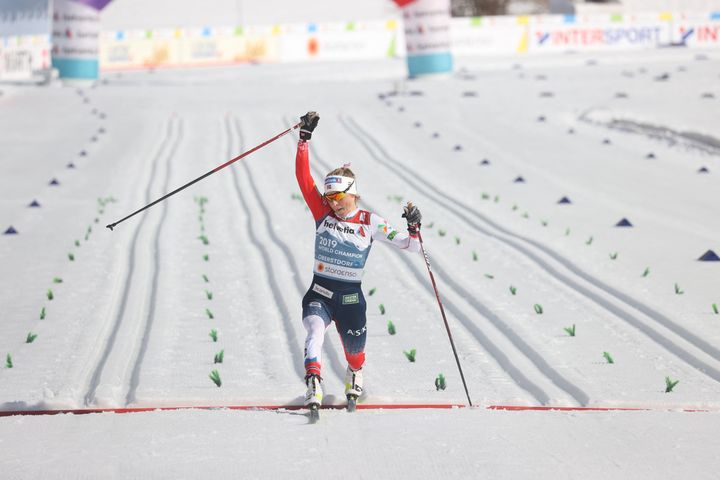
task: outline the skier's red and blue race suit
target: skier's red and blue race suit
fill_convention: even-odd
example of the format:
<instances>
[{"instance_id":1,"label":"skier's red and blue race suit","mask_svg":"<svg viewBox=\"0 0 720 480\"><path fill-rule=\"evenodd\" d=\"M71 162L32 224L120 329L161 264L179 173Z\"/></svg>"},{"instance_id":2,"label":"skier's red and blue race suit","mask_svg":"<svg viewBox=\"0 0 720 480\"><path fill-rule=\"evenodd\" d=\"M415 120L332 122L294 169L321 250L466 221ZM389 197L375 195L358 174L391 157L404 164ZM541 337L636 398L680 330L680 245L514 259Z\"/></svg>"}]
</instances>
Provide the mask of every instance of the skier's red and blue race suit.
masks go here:
<instances>
[{"instance_id":1,"label":"skier's red and blue race suit","mask_svg":"<svg viewBox=\"0 0 720 480\"><path fill-rule=\"evenodd\" d=\"M308 333L305 342L305 364L306 374L321 374L321 350L326 330L334 320L341 338L348 363L353 370L359 370L365 362L366 324L366 303L361 288L361 282L366 261L373 242L377 240L411 252L421 252L421 247L417 236L396 230L383 218L366 210L356 209L343 219L335 214L317 188L309 169L309 149L306 141L299 140L296 156L296 177L306 203L312 213L316 225L314 273L312 284L302 300L303 323Z\"/></svg>"}]
</instances>

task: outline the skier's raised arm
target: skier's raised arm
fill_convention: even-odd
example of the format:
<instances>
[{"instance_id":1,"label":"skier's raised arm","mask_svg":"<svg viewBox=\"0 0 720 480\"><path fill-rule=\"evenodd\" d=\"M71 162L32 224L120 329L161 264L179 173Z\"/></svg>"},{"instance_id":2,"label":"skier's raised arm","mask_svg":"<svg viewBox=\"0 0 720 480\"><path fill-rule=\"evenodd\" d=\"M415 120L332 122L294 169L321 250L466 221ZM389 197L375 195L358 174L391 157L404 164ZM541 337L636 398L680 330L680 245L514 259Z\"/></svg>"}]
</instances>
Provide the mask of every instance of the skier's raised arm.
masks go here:
<instances>
[{"instance_id":1,"label":"skier's raised arm","mask_svg":"<svg viewBox=\"0 0 720 480\"><path fill-rule=\"evenodd\" d=\"M323 200L322 194L318 190L309 168L309 145L307 142L311 139L313 131L319 123L319 115L315 112L309 112L301 117L303 124L300 131L300 139L298 143L296 155L296 176L301 192L306 203L310 209L316 222L329 213L330 209Z\"/></svg>"}]
</instances>

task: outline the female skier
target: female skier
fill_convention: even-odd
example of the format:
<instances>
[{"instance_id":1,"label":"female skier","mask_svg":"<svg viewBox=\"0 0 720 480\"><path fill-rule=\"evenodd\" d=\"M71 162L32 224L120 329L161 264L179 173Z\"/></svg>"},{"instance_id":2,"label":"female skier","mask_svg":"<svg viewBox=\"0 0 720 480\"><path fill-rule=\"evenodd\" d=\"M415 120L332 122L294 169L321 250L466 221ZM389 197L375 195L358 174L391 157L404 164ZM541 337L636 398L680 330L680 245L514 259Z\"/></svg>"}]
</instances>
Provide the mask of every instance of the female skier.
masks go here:
<instances>
[{"instance_id":1,"label":"female skier","mask_svg":"<svg viewBox=\"0 0 720 480\"><path fill-rule=\"evenodd\" d=\"M349 404L353 404L363 389L362 368L365 362L366 324L366 304L361 288L362 273L373 241L377 240L411 252L422 251L418 236L422 216L416 206L407 205L402 216L407 220L407 233L397 231L378 215L358 208L358 190L354 173L346 166L331 171L325 176L323 194L318 191L309 169L308 142L319 121L317 112L309 112L303 116L296 156L296 177L303 196L316 223L314 274L311 286L302 300L303 324L307 331L304 359L307 391L304 404L314 409L322 404L321 350L327 329L334 320L342 342L348 364L345 379L345 391Z\"/></svg>"}]
</instances>

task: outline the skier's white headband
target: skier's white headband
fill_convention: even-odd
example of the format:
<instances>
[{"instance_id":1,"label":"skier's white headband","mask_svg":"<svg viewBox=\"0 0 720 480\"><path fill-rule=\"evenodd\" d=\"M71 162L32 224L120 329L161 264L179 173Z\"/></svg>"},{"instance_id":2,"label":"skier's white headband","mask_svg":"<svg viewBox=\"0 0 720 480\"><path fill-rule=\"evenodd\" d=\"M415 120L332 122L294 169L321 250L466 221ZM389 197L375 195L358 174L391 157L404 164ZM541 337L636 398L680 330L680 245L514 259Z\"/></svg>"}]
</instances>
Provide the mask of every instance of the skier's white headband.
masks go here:
<instances>
[{"instance_id":1,"label":"skier's white headband","mask_svg":"<svg viewBox=\"0 0 720 480\"><path fill-rule=\"evenodd\" d=\"M330 175L325 178L324 185L324 194L339 192L342 192L348 194L357 195L357 191L356 182L354 178L344 176Z\"/></svg>"}]
</instances>

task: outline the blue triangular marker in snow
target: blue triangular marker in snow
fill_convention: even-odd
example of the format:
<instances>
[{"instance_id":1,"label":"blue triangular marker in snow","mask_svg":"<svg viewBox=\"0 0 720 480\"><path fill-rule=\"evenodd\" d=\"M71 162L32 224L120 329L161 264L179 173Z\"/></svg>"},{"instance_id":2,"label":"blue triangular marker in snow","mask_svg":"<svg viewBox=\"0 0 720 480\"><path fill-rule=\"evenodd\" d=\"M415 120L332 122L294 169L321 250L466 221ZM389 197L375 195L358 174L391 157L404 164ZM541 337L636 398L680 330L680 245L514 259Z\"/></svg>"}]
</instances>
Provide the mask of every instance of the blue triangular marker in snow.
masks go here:
<instances>
[{"instance_id":1,"label":"blue triangular marker in snow","mask_svg":"<svg viewBox=\"0 0 720 480\"><path fill-rule=\"evenodd\" d=\"M566 196L564 196L556 203L561 204L570 204L572 203L570 199Z\"/></svg>"},{"instance_id":2,"label":"blue triangular marker in snow","mask_svg":"<svg viewBox=\"0 0 720 480\"><path fill-rule=\"evenodd\" d=\"M514 181L514 183L524 183L525 181L523 177L522 176L518 176Z\"/></svg>"},{"instance_id":3,"label":"blue triangular marker in snow","mask_svg":"<svg viewBox=\"0 0 720 480\"><path fill-rule=\"evenodd\" d=\"M60 183L57 179L53 178L49 183L49 185L53 186L57 186L61 184Z\"/></svg>"},{"instance_id":4,"label":"blue triangular marker in snow","mask_svg":"<svg viewBox=\"0 0 720 480\"><path fill-rule=\"evenodd\" d=\"M5 235L18 234L17 230L12 226L10 226L4 233Z\"/></svg>"},{"instance_id":5,"label":"blue triangular marker in snow","mask_svg":"<svg viewBox=\"0 0 720 480\"><path fill-rule=\"evenodd\" d=\"M41 206L37 200L35 199L27 206L30 207L35 207L33 208L39 207Z\"/></svg>"},{"instance_id":6,"label":"blue triangular marker in snow","mask_svg":"<svg viewBox=\"0 0 720 480\"><path fill-rule=\"evenodd\" d=\"M713 251L709 249L706 253L701 256L698 260L701 261L720 261L720 257Z\"/></svg>"},{"instance_id":7,"label":"blue triangular marker in snow","mask_svg":"<svg viewBox=\"0 0 720 480\"><path fill-rule=\"evenodd\" d=\"M82 156L86 156L87 154L88 153L84 150L83 150L79 152L79 155Z\"/></svg>"},{"instance_id":8,"label":"blue triangular marker in snow","mask_svg":"<svg viewBox=\"0 0 720 480\"><path fill-rule=\"evenodd\" d=\"M542 115L537 118L538 123L539 122L544 122L546 121L546 117Z\"/></svg>"},{"instance_id":9,"label":"blue triangular marker in snow","mask_svg":"<svg viewBox=\"0 0 720 480\"><path fill-rule=\"evenodd\" d=\"M611 143L610 139L606 138L604 138L602 143L607 145L611 144Z\"/></svg>"},{"instance_id":10,"label":"blue triangular marker in snow","mask_svg":"<svg viewBox=\"0 0 720 480\"><path fill-rule=\"evenodd\" d=\"M615 226L620 227L631 227L633 226L630 221L625 218L621 219Z\"/></svg>"},{"instance_id":11,"label":"blue triangular marker in snow","mask_svg":"<svg viewBox=\"0 0 720 480\"><path fill-rule=\"evenodd\" d=\"M462 146L458 144L459 145L455 145L454 148L455 151L462 151L463 147Z\"/></svg>"},{"instance_id":12,"label":"blue triangular marker in snow","mask_svg":"<svg viewBox=\"0 0 720 480\"><path fill-rule=\"evenodd\" d=\"M69 169L73 169L76 168L75 164L72 162L71 162L67 164L67 168Z\"/></svg>"},{"instance_id":13,"label":"blue triangular marker in snow","mask_svg":"<svg viewBox=\"0 0 720 480\"><path fill-rule=\"evenodd\" d=\"M705 167L704 166L702 167L698 170L698 173L709 173L709 170Z\"/></svg>"},{"instance_id":14,"label":"blue triangular marker in snow","mask_svg":"<svg viewBox=\"0 0 720 480\"><path fill-rule=\"evenodd\" d=\"M481 162L481 165L489 165L490 163L491 162L487 159L483 159Z\"/></svg>"},{"instance_id":15,"label":"blue triangular marker in snow","mask_svg":"<svg viewBox=\"0 0 720 480\"><path fill-rule=\"evenodd\" d=\"M656 157L656 155L652 152L651 152L646 155L647 160L648 159L655 159Z\"/></svg>"}]
</instances>

